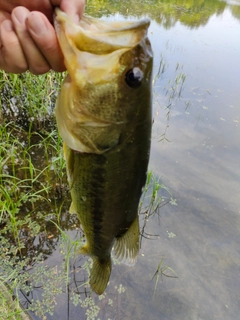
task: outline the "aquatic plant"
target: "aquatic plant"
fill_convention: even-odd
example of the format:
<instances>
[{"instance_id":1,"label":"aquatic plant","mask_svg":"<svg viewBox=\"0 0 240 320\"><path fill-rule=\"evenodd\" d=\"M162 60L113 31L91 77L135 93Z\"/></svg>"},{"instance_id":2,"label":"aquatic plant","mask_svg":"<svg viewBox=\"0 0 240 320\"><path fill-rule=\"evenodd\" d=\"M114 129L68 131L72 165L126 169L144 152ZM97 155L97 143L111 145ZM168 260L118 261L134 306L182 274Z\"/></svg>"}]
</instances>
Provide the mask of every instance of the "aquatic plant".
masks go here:
<instances>
[{"instance_id":1,"label":"aquatic plant","mask_svg":"<svg viewBox=\"0 0 240 320\"><path fill-rule=\"evenodd\" d=\"M166 141L169 142L169 139L167 137L167 131L169 127L170 119L171 121L172 112L177 103L182 97L182 93L184 89L184 86L187 76L183 71L183 66L178 63L176 64L174 72L174 79L169 79L166 75L170 67L168 63L167 58L162 54L160 54L160 60L158 69L156 73L153 78L153 102L159 109L164 108L166 115L167 122L164 131L157 140L160 142ZM190 102L185 100L186 111L190 106ZM160 89L157 82L161 81L161 87Z\"/></svg>"},{"instance_id":2,"label":"aquatic plant","mask_svg":"<svg viewBox=\"0 0 240 320\"><path fill-rule=\"evenodd\" d=\"M147 233L145 229L147 225L148 220L152 215L157 214L158 216L160 208L168 203L176 205L176 199L174 199L170 191L150 169L147 174L147 179L146 184L144 188L139 206L139 211L140 217L143 217L143 222L141 222L141 240L142 242L142 237L146 238L153 237L154 235Z\"/></svg>"},{"instance_id":3,"label":"aquatic plant","mask_svg":"<svg viewBox=\"0 0 240 320\"><path fill-rule=\"evenodd\" d=\"M163 257L162 257L153 276L152 281L155 277L155 282L154 286L153 295L155 295L159 281L160 277L165 276L165 277L174 278L178 278L178 277L175 271L169 266L163 266Z\"/></svg>"}]
</instances>

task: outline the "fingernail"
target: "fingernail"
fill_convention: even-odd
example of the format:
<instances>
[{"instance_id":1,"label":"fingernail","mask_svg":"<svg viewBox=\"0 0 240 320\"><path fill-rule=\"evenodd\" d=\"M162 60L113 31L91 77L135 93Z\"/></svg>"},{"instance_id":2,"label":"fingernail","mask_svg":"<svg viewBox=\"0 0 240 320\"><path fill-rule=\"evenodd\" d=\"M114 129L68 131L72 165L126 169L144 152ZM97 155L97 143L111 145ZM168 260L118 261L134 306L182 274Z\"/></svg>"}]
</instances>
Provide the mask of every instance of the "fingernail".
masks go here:
<instances>
[{"instance_id":1,"label":"fingernail","mask_svg":"<svg viewBox=\"0 0 240 320\"><path fill-rule=\"evenodd\" d=\"M30 14L28 18L28 28L34 33L38 35L40 35L44 33L48 30L48 28L46 24L45 20L38 16L38 15L36 16L34 12Z\"/></svg>"},{"instance_id":2,"label":"fingernail","mask_svg":"<svg viewBox=\"0 0 240 320\"><path fill-rule=\"evenodd\" d=\"M16 22L16 19L18 23L19 22L21 24L25 24L26 16L24 13L23 15L21 11L19 11L15 10L13 14L13 18L14 18Z\"/></svg>"}]
</instances>

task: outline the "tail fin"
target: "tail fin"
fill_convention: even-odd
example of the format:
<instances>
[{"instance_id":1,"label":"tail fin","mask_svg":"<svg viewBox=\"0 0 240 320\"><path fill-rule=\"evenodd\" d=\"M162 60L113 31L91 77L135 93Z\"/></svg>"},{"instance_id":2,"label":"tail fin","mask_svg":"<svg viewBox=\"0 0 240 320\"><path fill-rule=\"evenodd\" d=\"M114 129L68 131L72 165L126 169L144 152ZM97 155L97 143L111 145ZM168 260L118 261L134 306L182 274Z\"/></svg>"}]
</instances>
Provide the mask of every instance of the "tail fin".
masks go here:
<instances>
[{"instance_id":1,"label":"tail fin","mask_svg":"<svg viewBox=\"0 0 240 320\"><path fill-rule=\"evenodd\" d=\"M93 261L93 266L90 273L90 285L93 291L100 295L104 292L107 286L110 277L111 271L111 260L110 256L106 259L102 261L97 257L90 254L89 249L87 245L84 245L79 251L80 254L91 256L91 257Z\"/></svg>"},{"instance_id":2,"label":"tail fin","mask_svg":"<svg viewBox=\"0 0 240 320\"><path fill-rule=\"evenodd\" d=\"M122 262L128 265L134 265L137 258L137 256L139 252L139 226L138 215L133 222L130 227L121 237L117 238L116 239L114 245L114 256Z\"/></svg>"},{"instance_id":3,"label":"tail fin","mask_svg":"<svg viewBox=\"0 0 240 320\"><path fill-rule=\"evenodd\" d=\"M111 272L111 259L109 255L109 258L106 260L102 262L99 258L95 257L91 258L93 259L93 265L90 276L90 285L93 290L98 294L101 295L105 290L109 280Z\"/></svg>"}]
</instances>

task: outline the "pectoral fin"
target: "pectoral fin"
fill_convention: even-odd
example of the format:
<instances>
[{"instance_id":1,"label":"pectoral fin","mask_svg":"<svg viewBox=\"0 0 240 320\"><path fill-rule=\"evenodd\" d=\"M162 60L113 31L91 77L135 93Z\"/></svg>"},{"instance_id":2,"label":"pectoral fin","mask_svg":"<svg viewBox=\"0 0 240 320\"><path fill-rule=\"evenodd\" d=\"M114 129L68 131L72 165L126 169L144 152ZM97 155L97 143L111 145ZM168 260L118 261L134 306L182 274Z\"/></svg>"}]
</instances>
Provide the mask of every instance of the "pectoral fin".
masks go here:
<instances>
[{"instance_id":1,"label":"pectoral fin","mask_svg":"<svg viewBox=\"0 0 240 320\"><path fill-rule=\"evenodd\" d=\"M77 213L77 212L73 203L72 201L69 209L69 213L73 214Z\"/></svg>"}]
</instances>

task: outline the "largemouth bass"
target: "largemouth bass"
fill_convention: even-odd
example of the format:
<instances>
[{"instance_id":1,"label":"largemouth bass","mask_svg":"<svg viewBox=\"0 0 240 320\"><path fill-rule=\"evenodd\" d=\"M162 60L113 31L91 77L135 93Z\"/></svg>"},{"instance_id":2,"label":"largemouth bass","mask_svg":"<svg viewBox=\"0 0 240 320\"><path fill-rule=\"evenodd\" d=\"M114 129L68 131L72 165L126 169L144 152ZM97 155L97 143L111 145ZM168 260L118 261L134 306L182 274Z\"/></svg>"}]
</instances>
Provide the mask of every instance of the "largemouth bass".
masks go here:
<instances>
[{"instance_id":1,"label":"largemouth bass","mask_svg":"<svg viewBox=\"0 0 240 320\"><path fill-rule=\"evenodd\" d=\"M64 143L64 151L72 201L70 211L77 213L86 237L86 244L80 249L79 253L91 256L93 260L93 264L90 276L90 286L98 294L102 294L107 286L111 271L111 252L113 247L115 256L120 260L130 265L134 263L139 251L139 232L138 209L139 201L146 178L149 156L151 133L151 89L152 55L150 43L147 37L147 31L150 23L148 19L135 22L130 21L120 22L103 21L84 16L78 25L72 22L68 16L57 8L54 19L57 36L64 56L66 67L69 73L62 86L56 105L56 117L59 131Z\"/></svg>"}]
</instances>

